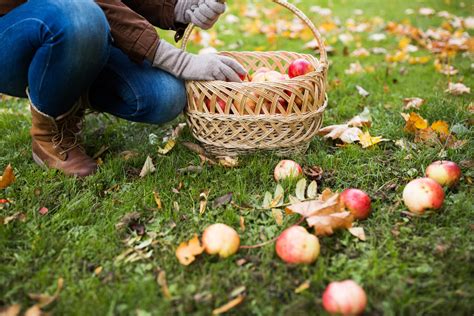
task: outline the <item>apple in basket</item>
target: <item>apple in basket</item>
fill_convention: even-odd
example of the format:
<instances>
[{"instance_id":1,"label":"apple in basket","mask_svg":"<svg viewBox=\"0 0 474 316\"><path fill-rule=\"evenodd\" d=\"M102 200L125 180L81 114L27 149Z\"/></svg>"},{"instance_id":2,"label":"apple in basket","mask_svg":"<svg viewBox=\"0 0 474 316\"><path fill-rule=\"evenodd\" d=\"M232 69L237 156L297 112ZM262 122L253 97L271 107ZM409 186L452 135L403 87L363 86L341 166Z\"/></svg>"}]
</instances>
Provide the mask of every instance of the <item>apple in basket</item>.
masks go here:
<instances>
[{"instance_id":1,"label":"apple in basket","mask_svg":"<svg viewBox=\"0 0 474 316\"><path fill-rule=\"evenodd\" d=\"M290 79L287 75L280 73L276 71L268 71L264 72L260 72L255 74L252 79L252 82L259 82L278 81Z\"/></svg>"},{"instance_id":2,"label":"apple in basket","mask_svg":"<svg viewBox=\"0 0 474 316\"><path fill-rule=\"evenodd\" d=\"M252 98L248 97L241 93L237 93L235 97L234 98L233 104L237 111L240 112L242 101L243 99L244 103L244 114L253 114L255 110L256 106L256 103ZM255 92L250 93L257 98Z\"/></svg>"},{"instance_id":3,"label":"apple in basket","mask_svg":"<svg viewBox=\"0 0 474 316\"><path fill-rule=\"evenodd\" d=\"M300 58L295 60L290 64L288 71L288 74L290 78L292 78L306 74L315 70L312 64L308 61L304 59Z\"/></svg>"},{"instance_id":4,"label":"apple in basket","mask_svg":"<svg viewBox=\"0 0 474 316\"><path fill-rule=\"evenodd\" d=\"M226 105L226 101L223 100L219 97L217 97L217 105L215 106L219 106L223 113L225 110ZM205 104L208 110L211 111L211 101L210 99L206 97L205 100ZM215 113L219 113L217 107L216 108Z\"/></svg>"}]
</instances>

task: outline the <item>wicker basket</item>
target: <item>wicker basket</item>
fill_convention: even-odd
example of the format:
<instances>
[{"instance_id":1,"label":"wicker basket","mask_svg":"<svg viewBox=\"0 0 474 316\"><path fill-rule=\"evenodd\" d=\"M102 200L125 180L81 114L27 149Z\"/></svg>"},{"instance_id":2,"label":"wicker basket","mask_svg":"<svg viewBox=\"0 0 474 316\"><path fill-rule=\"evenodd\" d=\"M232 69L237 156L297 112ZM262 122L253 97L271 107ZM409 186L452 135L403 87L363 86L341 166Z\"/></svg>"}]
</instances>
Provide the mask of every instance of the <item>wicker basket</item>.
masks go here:
<instances>
[{"instance_id":1,"label":"wicker basket","mask_svg":"<svg viewBox=\"0 0 474 316\"><path fill-rule=\"evenodd\" d=\"M310 142L321 126L323 113L327 104L326 87L328 64L326 51L320 35L314 25L299 9L283 0L271 0L290 10L310 28L320 47L320 60L311 55L284 51L270 52L221 52L220 54L235 58L251 73L263 66L286 74L290 62L298 58L304 58L314 65L315 70L305 75L282 81L237 83L220 81L186 81L188 104L185 114L193 135L209 153L219 156L233 156L261 150L271 150L281 155L306 152ZM189 26L184 35L182 49L186 48L193 26Z\"/></svg>"}]
</instances>

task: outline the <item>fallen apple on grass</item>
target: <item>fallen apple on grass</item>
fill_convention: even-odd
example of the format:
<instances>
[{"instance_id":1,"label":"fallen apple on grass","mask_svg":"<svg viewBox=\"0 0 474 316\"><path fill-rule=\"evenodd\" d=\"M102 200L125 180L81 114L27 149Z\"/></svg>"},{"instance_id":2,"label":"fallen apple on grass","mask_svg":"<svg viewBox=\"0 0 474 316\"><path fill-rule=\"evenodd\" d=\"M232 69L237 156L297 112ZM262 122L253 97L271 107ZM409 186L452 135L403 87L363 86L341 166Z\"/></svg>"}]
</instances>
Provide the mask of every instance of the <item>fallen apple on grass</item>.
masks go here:
<instances>
[{"instance_id":1,"label":"fallen apple on grass","mask_svg":"<svg viewBox=\"0 0 474 316\"><path fill-rule=\"evenodd\" d=\"M435 161L427 167L426 172L426 176L434 180L440 184L440 185L445 186L451 187L456 185L459 181L461 176L461 170L459 166L455 163L451 161Z\"/></svg>"},{"instance_id":2,"label":"fallen apple on grass","mask_svg":"<svg viewBox=\"0 0 474 316\"><path fill-rule=\"evenodd\" d=\"M292 78L306 74L315 70L312 64L308 61L304 59L300 58L295 60L290 64L290 65L288 69L288 74L290 78Z\"/></svg>"},{"instance_id":3,"label":"fallen apple on grass","mask_svg":"<svg viewBox=\"0 0 474 316\"><path fill-rule=\"evenodd\" d=\"M357 315L363 312L367 303L367 297L365 291L357 283L352 280L346 280L339 282L332 282L328 285L323 294L322 299L325 310L331 314L346 315Z\"/></svg>"},{"instance_id":4,"label":"fallen apple on grass","mask_svg":"<svg viewBox=\"0 0 474 316\"><path fill-rule=\"evenodd\" d=\"M423 214L426 210L431 209L435 210L440 208L442 206L444 199L444 193L443 189L439 183L434 180L430 178L419 178L409 182L406 186L403 191L403 199L406 206L410 211L414 213L419 215Z\"/></svg>"},{"instance_id":5,"label":"fallen apple on grass","mask_svg":"<svg viewBox=\"0 0 474 316\"><path fill-rule=\"evenodd\" d=\"M240 238L237 232L231 227L224 224L218 223L208 226L204 231L202 237L202 244L205 250L209 254L218 254L221 258L225 258L230 256L236 253L239 248L240 244Z\"/></svg>"},{"instance_id":6,"label":"fallen apple on grass","mask_svg":"<svg viewBox=\"0 0 474 316\"><path fill-rule=\"evenodd\" d=\"M370 215L371 209L371 200L367 193L363 191L358 189L351 188L343 191L341 195L341 201L343 204L351 213L356 219L366 219Z\"/></svg>"},{"instance_id":7,"label":"fallen apple on grass","mask_svg":"<svg viewBox=\"0 0 474 316\"><path fill-rule=\"evenodd\" d=\"M320 251L320 246L318 238L314 235L307 232L306 228L299 226L292 226L281 233L276 242L276 251L278 256L285 262L295 264L309 264L313 262L318 258Z\"/></svg>"},{"instance_id":8,"label":"fallen apple on grass","mask_svg":"<svg viewBox=\"0 0 474 316\"><path fill-rule=\"evenodd\" d=\"M281 160L276 166L274 170L274 177L276 181L280 181L285 179L289 179L290 180L300 178L303 174L302 168L299 164L292 160Z\"/></svg>"}]
</instances>

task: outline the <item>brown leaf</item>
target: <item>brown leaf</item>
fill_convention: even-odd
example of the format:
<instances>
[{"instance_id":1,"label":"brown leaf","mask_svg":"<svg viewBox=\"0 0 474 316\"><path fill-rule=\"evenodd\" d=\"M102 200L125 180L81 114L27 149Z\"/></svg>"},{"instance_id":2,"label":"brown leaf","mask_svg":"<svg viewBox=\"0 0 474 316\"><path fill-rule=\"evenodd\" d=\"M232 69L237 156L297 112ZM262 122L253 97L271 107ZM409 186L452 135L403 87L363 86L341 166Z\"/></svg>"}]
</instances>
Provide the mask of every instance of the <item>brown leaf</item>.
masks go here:
<instances>
[{"instance_id":1,"label":"brown leaf","mask_svg":"<svg viewBox=\"0 0 474 316\"><path fill-rule=\"evenodd\" d=\"M245 218L242 216L241 215L239 220L240 224L240 228L242 232L244 232L246 228L245 225Z\"/></svg>"},{"instance_id":2,"label":"brown leaf","mask_svg":"<svg viewBox=\"0 0 474 316\"><path fill-rule=\"evenodd\" d=\"M322 179L324 171L323 170L320 166L311 166L309 167L304 167L303 170L304 175L307 177L311 180L319 181Z\"/></svg>"},{"instance_id":3,"label":"brown leaf","mask_svg":"<svg viewBox=\"0 0 474 316\"><path fill-rule=\"evenodd\" d=\"M195 256L199 255L204 251L204 247L201 246L201 244L197 235L195 235L191 240L183 242L179 245L175 252L176 256L181 264L186 266L190 264L195 260Z\"/></svg>"},{"instance_id":4,"label":"brown leaf","mask_svg":"<svg viewBox=\"0 0 474 316\"><path fill-rule=\"evenodd\" d=\"M153 194L155 202L157 206L157 209L162 209L162 204L159 193L157 191L153 191Z\"/></svg>"},{"instance_id":5,"label":"brown leaf","mask_svg":"<svg viewBox=\"0 0 474 316\"><path fill-rule=\"evenodd\" d=\"M19 304L16 304L2 308L0 308L0 316L15 316L19 315L21 309L21 305Z\"/></svg>"},{"instance_id":6,"label":"brown leaf","mask_svg":"<svg viewBox=\"0 0 474 316\"><path fill-rule=\"evenodd\" d=\"M197 144L189 142L181 142L182 145L186 147L186 148L199 155L207 156L207 154L203 147Z\"/></svg>"},{"instance_id":7,"label":"brown leaf","mask_svg":"<svg viewBox=\"0 0 474 316\"><path fill-rule=\"evenodd\" d=\"M454 83L450 82L448 87L449 88L444 91L446 92L453 95L469 94L470 92L470 88L466 86L462 83Z\"/></svg>"},{"instance_id":8,"label":"brown leaf","mask_svg":"<svg viewBox=\"0 0 474 316\"><path fill-rule=\"evenodd\" d=\"M203 171L203 167L202 166L198 166L190 165L190 166L178 169L177 171L180 173L184 174L189 173L199 173Z\"/></svg>"},{"instance_id":9,"label":"brown leaf","mask_svg":"<svg viewBox=\"0 0 474 316\"><path fill-rule=\"evenodd\" d=\"M314 228L317 236L328 236L333 234L335 230L341 229L350 228L354 219L350 212L339 212L322 216L318 215L309 217L306 219L309 226L315 227Z\"/></svg>"},{"instance_id":10,"label":"brown leaf","mask_svg":"<svg viewBox=\"0 0 474 316\"><path fill-rule=\"evenodd\" d=\"M314 200L306 201L295 204L288 206L285 210L290 213L296 213L301 215L307 217L318 215L326 215L331 214L335 212L339 212L341 209L339 194L335 194L326 201L318 200Z\"/></svg>"},{"instance_id":11,"label":"brown leaf","mask_svg":"<svg viewBox=\"0 0 474 316\"><path fill-rule=\"evenodd\" d=\"M124 215L120 220L115 226L117 230L129 229L136 232L139 236L144 235L145 231L145 227L144 226L140 221L141 214L137 212L132 212Z\"/></svg>"},{"instance_id":12,"label":"brown leaf","mask_svg":"<svg viewBox=\"0 0 474 316\"><path fill-rule=\"evenodd\" d=\"M227 205L227 204L231 203L233 197L233 193L231 192L228 193L213 200L212 204L212 208L215 208Z\"/></svg>"},{"instance_id":13,"label":"brown leaf","mask_svg":"<svg viewBox=\"0 0 474 316\"><path fill-rule=\"evenodd\" d=\"M3 217L3 222L1 223L0 224L6 225L9 223L17 220L21 222L25 222L26 220L26 214L22 212L17 212L12 215L4 218Z\"/></svg>"},{"instance_id":14,"label":"brown leaf","mask_svg":"<svg viewBox=\"0 0 474 316\"><path fill-rule=\"evenodd\" d=\"M358 135L363 131L356 127L351 127L347 124L343 124L339 125L333 125L322 128L318 132L319 135L323 135L323 138L330 138L334 140L339 139L345 143L353 143L359 140Z\"/></svg>"},{"instance_id":15,"label":"brown leaf","mask_svg":"<svg viewBox=\"0 0 474 316\"><path fill-rule=\"evenodd\" d=\"M166 273L164 270L160 270L157 277L157 282L160 287L164 297L169 300L173 297L172 296L169 290L166 278Z\"/></svg>"},{"instance_id":16,"label":"brown leaf","mask_svg":"<svg viewBox=\"0 0 474 316\"><path fill-rule=\"evenodd\" d=\"M209 190L203 190L200 194L199 198L200 200L200 205L199 214L203 214L205 212L208 200Z\"/></svg>"},{"instance_id":17,"label":"brown leaf","mask_svg":"<svg viewBox=\"0 0 474 316\"><path fill-rule=\"evenodd\" d=\"M55 301L59 296L64 284L64 280L63 278L59 278L57 282L57 288L54 295L50 296L45 294L37 294L31 293L27 295L33 300L38 302L36 304L39 308L43 308L49 305Z\"/></svg>"},{"instance_id":18,"label":"brown leaf","mask_svg":"<svg viewBox=\"0 0 474 316\"><path fill-rule=\"evenodd\" d=\"M244 300L244 296L242 295L240 295L230 301L224 305L220 307L215 309L212 311L212 315L219 315L224 313L228 311L238 305Z\"/></svg>"},{"instance_id":19,"label":"brown leaf","mask_svg":"<svg viewBox=\"0 0 474 316\"><path fill-rule=\"evenodd\" d=\"M14 171L10 163L5 169L2 176L0 176L0 189L4 189L11 185L15 180L16 178L14 174Z\"/></svg>"}]
</instances>

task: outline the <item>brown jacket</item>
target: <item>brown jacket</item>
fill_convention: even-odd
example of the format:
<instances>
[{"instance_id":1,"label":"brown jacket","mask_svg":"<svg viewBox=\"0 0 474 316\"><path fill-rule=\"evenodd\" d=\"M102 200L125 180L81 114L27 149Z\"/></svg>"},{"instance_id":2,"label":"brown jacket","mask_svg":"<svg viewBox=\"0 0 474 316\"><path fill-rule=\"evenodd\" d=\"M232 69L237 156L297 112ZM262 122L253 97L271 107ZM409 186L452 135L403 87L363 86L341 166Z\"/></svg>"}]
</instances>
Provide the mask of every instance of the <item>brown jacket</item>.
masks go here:
<instances>
[{"instance_id":1,"label":"brown jacket","mask_svg":"<svg viewBox=\"0 0 474 316\"><path fill-rule=\"evenodd\" d=\"M125 52L132 59L139 62L145 59L152 61L158 44L159 38L154 26L168 30L170 29L178 31L174 39L178 40L182 35L187 25L174 22L174 8L177 0L95 0L105 13L111 28L112 36L114 40L114 44ZM0 16L6 14L18 6L26 2L26 0L0 0Z\"/></svg>"}]
</instances>

